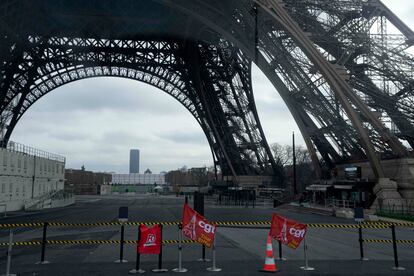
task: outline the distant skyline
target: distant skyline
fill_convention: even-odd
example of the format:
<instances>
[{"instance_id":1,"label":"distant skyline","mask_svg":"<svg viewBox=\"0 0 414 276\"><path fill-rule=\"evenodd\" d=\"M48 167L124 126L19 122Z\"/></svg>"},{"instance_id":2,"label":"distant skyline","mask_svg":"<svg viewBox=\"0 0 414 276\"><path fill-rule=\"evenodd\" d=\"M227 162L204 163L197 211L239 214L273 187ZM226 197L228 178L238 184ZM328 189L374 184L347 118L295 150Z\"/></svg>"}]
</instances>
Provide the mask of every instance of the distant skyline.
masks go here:
<instances>
[{"instance_id":1,"label":"distant skyline","mask_svg":"<svg viewBox=\"0 0 414 276\"><path fill-rule=\"evenodd\" d=\"M129 173L129 149L140 148L140 163L141 171L151 169L154 173L176 169L185 166L192 167L211 166L213 162L209 145L201 128L189 112L177 101L160 90L148 85L132 80L106 77L78 81L64 85L42 98L28 110L17 125L12 135L11 140L47 151L63 155L67 158L67 168L79 168L84 164L87 170ZM276 142L283 145L291 144L292 130L296 133L297 144L304 145L300 132L285 104L273 86L260 70L254 67L252 73L254 94L258 112L267 140L271 144ZM383 0L410 28L414 27L414 1L402 1Z\"/></svg>"}]
</instances>

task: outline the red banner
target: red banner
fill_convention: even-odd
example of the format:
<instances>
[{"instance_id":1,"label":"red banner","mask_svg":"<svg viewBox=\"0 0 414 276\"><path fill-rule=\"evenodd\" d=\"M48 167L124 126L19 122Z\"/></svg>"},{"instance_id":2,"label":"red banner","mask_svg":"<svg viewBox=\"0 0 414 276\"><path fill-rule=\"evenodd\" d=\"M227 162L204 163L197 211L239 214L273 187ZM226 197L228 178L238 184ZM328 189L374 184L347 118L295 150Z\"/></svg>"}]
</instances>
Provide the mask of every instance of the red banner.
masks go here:
<instances>
[{"instance_id":1,"label":"red banner","mask_svg":"<svg viewBox=\"0 0 414 276\"><path fill-rule=\"evenodd\" d=\"M213 244L215 236L216 225L209 222L201 215L194 210L186 204L184 204L182 226L182 233L187 237L192 240L194 240L210 248Z\"/></svg>"},{"instance_id":2,"label":"red banner","mask_svg":"<svg viewBox=\"0 0 414 276\"><path fill-rule=\"evenodd\" d=\"M291 248L296 249L300 244L300 243L305 237L307 229L307 225L296 222L275 214L273 214L270 232L270 235L277 240L281 241L284 244Z\"/></svg>"},{"instance_id":3,"label":"red banner","mask_svg":"<svg viewBox=\"0 0 414 276\"><path fill-rule=\"evenodd\" d=\"M160 254L162 241L161 242L162 236L161 227L158 225L153 226L152 228L148 228L148 227L144 225L140 225L139 229L140 233L140 239L138 245L138 252L141 254Z\"/></svg>"}]
</instances>

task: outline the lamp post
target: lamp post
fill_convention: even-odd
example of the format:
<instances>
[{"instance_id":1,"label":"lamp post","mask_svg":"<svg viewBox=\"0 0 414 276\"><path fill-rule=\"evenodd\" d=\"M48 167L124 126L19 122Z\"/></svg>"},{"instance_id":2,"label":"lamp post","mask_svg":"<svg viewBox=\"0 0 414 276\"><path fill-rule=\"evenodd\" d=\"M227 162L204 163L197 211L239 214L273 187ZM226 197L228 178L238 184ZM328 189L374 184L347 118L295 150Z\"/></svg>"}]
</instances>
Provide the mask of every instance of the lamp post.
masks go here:
<instances>
[{"instance_id":1,"label":"lamp post","mask_svg":"<svg viewBox=\"0 0 414 276\"><path fill-rule=\"evenodd\" d=\"M292 154L293 160L293 187L294 195L296 195L298 193L297 188L296 169L296 160L295 143L295 135L293 131L292 136L292 144L293 156Z\"/></svg>"}]
</instances>

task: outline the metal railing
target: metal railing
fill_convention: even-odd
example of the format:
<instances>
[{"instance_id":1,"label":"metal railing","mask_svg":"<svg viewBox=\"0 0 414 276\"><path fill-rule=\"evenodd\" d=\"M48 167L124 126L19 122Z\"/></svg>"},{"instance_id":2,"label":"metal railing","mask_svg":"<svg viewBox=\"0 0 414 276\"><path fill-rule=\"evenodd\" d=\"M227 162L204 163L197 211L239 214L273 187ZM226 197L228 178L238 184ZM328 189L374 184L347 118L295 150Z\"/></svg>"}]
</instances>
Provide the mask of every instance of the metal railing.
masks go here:
<instances>
[{"instance_id":1,"label":"metal railing","mask_svg":"<svg viewBox=\"0 0 414 276\"><path fill-rule=\"evenodd\" d=\"M93 244L102 245L119 245L120 249L120 260L123 260L124 244L136 245L140 239L138 235L138 240L124 240L124 232L126 226L147 225L160 225L162 234L162 226L177 226L181 234L181 222L163 222L159 221L155 222L123 222L117 221L115 222L91 223L58 223L54 222L32 223L0 224L0 228L6 229L10 228L10 237L9 242L0 242L0 246L9 246L8 256L11 256L11 252L12 246L41 246L41 254L39 264L45 264L49 263L45 259L46 248L50 246L69 245L89 245ZM414 240L409 240L405 239L401 240L396 238L396 227L414 227L414 223L407 223L367 222L368 223L350 224L307 224L308 227L339 229L337 228L353 229L357 230L358 240L360 252L360 260L366 260L364 252L364 247L371 243L382 243L393 244L394 262L395 266L392 269L399 270L404 270L404 268L399 266L397 244L414 244ZM55 240L48 238L47 233L48 228L53 227L82 227L80 226L91 227L115 227L120 226L121 237L120 240L65 240L63 239ZM13 229L20 227L26 228L29 227L43 228L41 239L29 241L13 241ZM269 229L271 221L234 222L228 222L218 221L213 223L220 227L260 229ZM378 239L364 239L363 234L363 229L391 229L392 238ZM161 233L161 240L163 245L173 244L192 243L196 243L197 241L187 239L183 240L180 234L178 240L164 240ZM282 260L282 251L281 242L279 242L279 256ZM8 263L11 263L9 258ZM305 260L307 261L306 255Z\"/></svg>"},{"instance_id":2,"label":"metal railing","mask_svg":"<svg viewBox=\"0 0 414 276\"><path fill-rule=\"evenodd\" d=\"M66 159L65 157L38 149L21 144L16 142L10 141L7 144L7 145L6 149L13 152L17 152L30 155L60 162L65 163Z\"/></svg>"},{"instance_id":3,"label":"metal railing","mask_svg":"<svg viewBox=\"0 0 414 276\"><path fill-rule=\"evenodd\" d=\"M347 200L333 199L327 199L326 201L326 205L329 206L333 206L339 208L344 208L353 209L357 206L356 201Z\"/></svg>"},{"instance_id":4,"label":"metal railing","mask_svg":"<svg viewBox=\"0 0 414 276\"><path fill-rule=\"evenodd\" d=\"M406 201L399 202L399 204L389 204L391 203L384 204L380 199L378 202L379 208L375 209L377 213L382 213L390 215L403 216L410 216L414 217L414 203L409 200L404 200Z\"/></svg>"}]
</instances>

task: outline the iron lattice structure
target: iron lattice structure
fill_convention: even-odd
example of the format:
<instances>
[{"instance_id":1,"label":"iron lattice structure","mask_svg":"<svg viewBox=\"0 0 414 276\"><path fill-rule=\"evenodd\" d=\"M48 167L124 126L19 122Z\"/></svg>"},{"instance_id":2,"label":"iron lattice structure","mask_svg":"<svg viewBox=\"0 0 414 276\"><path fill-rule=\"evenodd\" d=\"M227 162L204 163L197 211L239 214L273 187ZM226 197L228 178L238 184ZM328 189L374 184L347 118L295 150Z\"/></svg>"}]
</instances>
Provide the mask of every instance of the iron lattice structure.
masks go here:
<instances>
[{"instance_id":1,"label":"iron lattice structure","mask_svg":"<svg viewBox=\"0 0 414 276\"><path fill-rule=\"evenodd\" d=\"M410 52L414 39L414 33L385 6L379 0L208 0L148 0L144 1L124 0L1 0L0 5L0 136L2 146L6 145L18 121L36 101L54 89L67 83L89 77L112 76L134 79L156 86L176 99L188 109L200 125L208 138L215 164L220 167L224 175L282 175L273 158L259 121L254 101L251 79L251 67L252 61L263 71L283 98L300 128L319 176L322 163L330 167L343 161L368 160L377 177L385 177L379 162L381 158L403 158L411 155L414 144L414 102L413 57Z\"/></svg>"}]
</instances>

